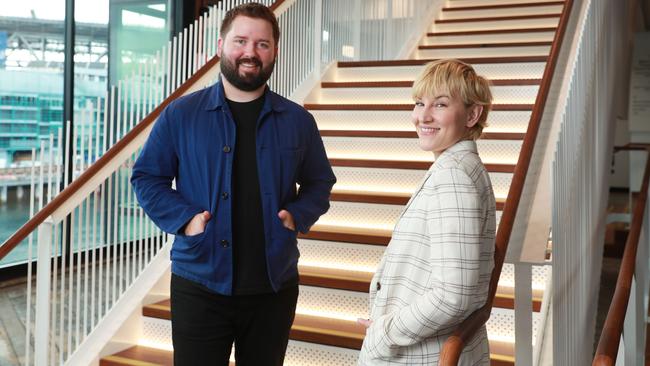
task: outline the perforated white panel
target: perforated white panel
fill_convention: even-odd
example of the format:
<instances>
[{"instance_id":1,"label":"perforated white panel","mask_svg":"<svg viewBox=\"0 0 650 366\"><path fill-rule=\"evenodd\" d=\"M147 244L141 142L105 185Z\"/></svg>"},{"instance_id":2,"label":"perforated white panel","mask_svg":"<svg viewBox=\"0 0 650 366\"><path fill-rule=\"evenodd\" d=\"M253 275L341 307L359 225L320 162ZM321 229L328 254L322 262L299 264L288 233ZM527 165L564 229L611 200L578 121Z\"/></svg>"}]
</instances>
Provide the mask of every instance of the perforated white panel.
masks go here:
<instances>
[{"instance_id":1,"label":"perforated white panel","mask_svg":"<svg viewBox=\"0 0 650 366\"><path fill-rule=\"evenodd\" d=\"M424 66L387 66L385 67L350 67L338 68L333 74L334 76L332 81L379 81L414 80ZM509 63L487 64L477 64L473 65L477 73L489 79L530 79L532 78L539 79L543 74L545 63Z\"/></svg>"},{"instance_id":2,"label":"perforated white panel","mask_svg":"<svg viewBox=\"0 0 650 366\"><path fill-rule=\"evenodd\" d=\"M168 345L170 348L172 343L171 326L171 322L167 320L149 317L143 317L143 321L142 340L146 340L147 342L159 345Z\"/></svg>"},{"instance_id":3,"label":"perforated white panel","mask_svg":"<svg viewBox=\"0 0 650 366\"><path fill-rule=\"evenodd\" d=\"M531 115L532 112L522 111L491 111L488 116L488 126L484 130L484 132L526 132L527 130Z\"/></svg>"},{"instance_id":4,"label":"perforated white panel","mask_svg":"<svg viewBox=\"0 0 650 366\"><path fill-rule=\"evenodd\" d=\"M532 19L512 20L492 21L470 22L446 23L437 23L432 27L430 31L437 32L457 32L481 30L496 29L510 29L533 28L556 27L559 21L559 17L555 18L546 18Z\"/></svg>"},{"instance_id":5,"label":"perforated white panel","mask_svg":"<svg viewBox=\"0 0 650 366\"><path fill-rule=\"evenodd\" d=\"M348 110L315 110L311 112L315 118L319 129L324 130L361 130L366 131L379 130L402 131L415 131L414 127L411 121L411 111L360 111ZM488 125L483 132L526 132L531 112L511 111L491 111L488 117Z\"/></svg>"},{"instance_id":6,"label":"perforated white panel","mask_svg":"<svg viewBox=\"0 0 650 366\"><path fill-rule=\"evenodd\" d=\"M489 173L490 179L492 183L494 194L497 199L506 199L507 195L512 179L513 174L507 173Z\"/></svg>"},{"instance_id":7,"label":"perforated white panel","mask_svg":"<svg viewBox=\"0 0 650 366\"><path fill-rule=\"evenodd\" d=\"M553 0L524 0L526 1L518 0L451 0L447 2L448 6L452 7L467 6L492 5L509 4L518 4L523 2L530 3L541 3L539 4L547 3Z\"/></svg>"},{"instance_id":8,"label":"perforated white panel","mask_svg":"<svg viewBox=\"0 0 650 366\"><path fill-rule=\"evenodd\" d=\"M547 56L550 51L550 46L532 46L528 47L488 47L480 48L476 47L472 48L429 49L418 50L415 55L416 59L452 58L488 57L508 57L531 56Z\"/></svg>"},{"instance_id":9,"label":"perforated white panel","mask_svg":"<svg viewBox=\"0 0 650 366\"><path fill-rule=\"evenodd\" d=\"M411 87L378 87L376 88L324 88L320 89L305 100L305 103L342 104L348 105L353 104L413 104L412 91ZM516 86L492 86L491 89L494 104L533 104L537 95L538 85L518 85Z\"/></svg>"},{"instance_id":10,"label":"perforated white panel","mask_svg":"<svg viewBox=\"0 0 650 366\"><path fill-rule=\"evenodd\" d=\"M403 205L394 205L376 204L332 201L329 211L318 220L318 224L327 225L366 228L375 228L387 230L392 230L397 219L401 213Z\"/></svg>"},{"instance_id":11,"label":"perforated white panel","mask_svg":"<svg viewBox=\"0 0 650 366\"><path fill-rule=\"evenodd\" d=\"M383 169L378 168L334 167L334 172L337 178L336 189L344 189L361 190L371 192L375 191L412 193L421 181L425 175L426 170Z\"/></svg>"},{"instance_id":12,"label":"perforated white panel","mask_svg":"<svg viewBox=\"0 0 650 366\"><path fill-rule=\"evenodd\" d=\"M515 331L515 315L514 310L499 308L493 308L489 319L486 324L488 334L488 338L501 340L514 343ZM532 344L535 344L537 332L541 319L541 314L533 312L532 317L532 331L533 337Z\"/></svg>"},{"instance_id":13,"label":"perforated white panel","mask_svg":"<svg viewBox=\"0 0 650 366\"><path fill-rule=\"evenodd\" d=\"M287 348L284 365L287 366L315 366L348 365L352 366L356 364L358 357L358 351L345 348L341 348L310 343L290 340ZM143 327L144 331L140 342L148 346L170 350L172 349L171 331L171 322L166 320L144 317ZM234 361L234 346L231 355L231 361Z\"/></svg>"},{"instance_id":14,"label":"perforated white panel","mask_svg":"<svg viewBox=\"0 0 650 366\"><path fill-rule=\"evenodd\" d=\"M309 286L300 286L300 292L298 302L298 313L309 314L333 317L353 321L360 317L368 318L368 294L363 292L348 291Z\"/></svg>"},{"instance_id":15,"label":"perforated white panel","mask_svg":"<svg viewBox=\"0 0 650 366\"><path fill-rule=\"evenodd\" d=\"M319 129L332 130L383 130L406 131L414 131L414 127L411 121L411 111L357 111L351 110L347 111L343 110L315 110L311 112L315 118Z\"/></svg>"},{"instance_id":16,"label":"perforated white panel","mask_svg":"<svg viewBox=\"0 0 650 366\"><path fill-rule=\"evenodd\" d=\"M362 228L386 230L393 230L395 224L403 209L403 205L390 205L378 204L332 201L329 211L318 220L317 224L354 228ZM502 211L496 211L497 230Z\"/></svg>"},{"instance_id":17,"label":"perforated white panel","mask_svg":"<svg viewBox=\"0 0 650 366\"><path fill-rule=\"evenodd\" d=\"M547 278L551 271L550 266L539 265L541 266L532 266L532 287L535 296L542 296L544 290L545 290ZM514 275L514 264L508 263L504 263L499 281L499 287L505 287L510 288L514 291L515 282Z\"/></svg>"},{"instance_id":18,"label":"perforated white panel","mask_svg":"<svg viewBox=\"0 0 650 366\"><path fill-rule=\"evenodd\" d=\"M441 12L442 16L438 19L452 19L475 18L487 18L497 16L513 16L522 15L545 14L559 14L562 10L562 5L547 5L545 6L535 6L515 7L499 9L496 13L494 9L472 10L465 10L445 11ZM451 2L452 6L453 9L453 2Z\"/></svg>"},{"instance_id":19,"label":"perforated white panel","mask_svg":"<svg viewBox=\"0 0 650 366\"><path fill-rule=\"evenodd\" d=\"M455 35L444 36L434 36L424 37L423 41L421 45L468 44L485 43L522 42L533 42L552 41L554 36L554 32L533 32L525 33L509 33L497 34L454 36Z\"/></svg>"},{"instance_id":20,"label":"perforated white panel","mask_svg":"<svg viewBox=\"0 0 650 366\"><path fill-rule=\"evenodd\" d=\"M284 364L286 366L353 366L357 364L359 351L350 349L327 346L304 342L294 341L290 341L288 346Z\"/></svg>"},{"instance_id":21,"label":"perforated white panel","mask_svg":"<svg viewBox=\"0 0 650 366\"><path fill-rule=\"evenodd\" d=\"M355 159L377 159L433 162L433 153L421 150L415 138L378 138L344 137L323 137L328 156L332 158ZM522 141L510 140L478 140L477 145L480 156L484 163L511 164L516 164L521 146Z\"/></svg>"},{"instance_id":22,"label":"perforated white panel","mask_svg":"<svg viewBox=\"0 0 650 366\"><path fill-rule=\"evenodd\" d=\"M385 247L381 246L325 241L302 239L298 239L298 245L300 252L300 265L309 265L313 266L317 264L326 263L335 268L344 268L358 270L365 270L374 271L383 254Z\"/></svg>"},{"instance_id":23,"label":"perforated white panel","mask_svg":"<svg viewBox=\"0 0 650 366\"><path fill-rule=\"evenodd\" d=\"M396 192L412 194L418 186L426 171L424 170L414 170L367 168L345 167L332 167L337 178L337 182L333 189L348 190L356 190L364 192ZM505 198L507 194L512 178L512 174L508 173L489 173L495 194L497 198Z\"/></svg>"},{"instance_id":24,"label":"perforated white panel","mask_svg":"<svg viewBox=\"0 0 650 366\"><path fill-rule=\"evenodd\" d=\"M487 63L475 64L473 66L475 70L478 74L491 79L541 79L543 75L544 69L546 64L542 62L537 62L533 63L503 63L491 64Z\"/></svg>"}]
</instances>

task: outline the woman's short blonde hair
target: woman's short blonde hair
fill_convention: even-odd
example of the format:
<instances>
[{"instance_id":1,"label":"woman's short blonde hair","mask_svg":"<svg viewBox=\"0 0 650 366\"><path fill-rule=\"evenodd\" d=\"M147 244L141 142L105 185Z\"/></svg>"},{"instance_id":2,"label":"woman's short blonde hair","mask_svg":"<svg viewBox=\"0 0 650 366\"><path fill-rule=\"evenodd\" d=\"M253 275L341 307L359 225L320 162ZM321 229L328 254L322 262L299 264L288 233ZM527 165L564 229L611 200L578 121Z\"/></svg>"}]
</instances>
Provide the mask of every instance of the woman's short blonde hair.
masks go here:
<instances>
[{"instance_id":1,"label":"woman's short blonde hair","mask_svg":"<svg viewBox=\"0 0 650 366\"><path fill-rule=\"evenodd\" d=\"M490 90L489 83L484 77L477 75L473 67L456 59L447 59L434 61L427 64L424 69L413 84L412 94L414 99L419 99L425 96L433 97L442 94L446 94L453 98L458 98L468 107L475 105L482 105L483 109L478 121L468 132L467 139L477 140L481 135L483 128L487 126L487 117L492 105L492 95Z\"/></svg>"}]
</instances>

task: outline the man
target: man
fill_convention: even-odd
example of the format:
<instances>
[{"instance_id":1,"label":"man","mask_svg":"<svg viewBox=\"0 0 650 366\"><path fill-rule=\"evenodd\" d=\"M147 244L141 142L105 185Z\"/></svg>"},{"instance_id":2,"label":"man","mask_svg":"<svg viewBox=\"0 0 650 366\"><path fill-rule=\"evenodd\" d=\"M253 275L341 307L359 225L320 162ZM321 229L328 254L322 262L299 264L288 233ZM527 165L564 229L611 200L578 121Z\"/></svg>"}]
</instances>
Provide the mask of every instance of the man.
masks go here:
<instances>
[{"instance_id":1,"label":"man","mask_svg":"<svg viewBox=\"0 0 650 366\"><path fill-rule=\"evenodd\" d=\"M171 252L172 266L171 295L174 365L227 365L233 341L237 365L282 365L298 297L297 246L296 231L305 233L329 207L329 195L335 179L313 117L301 107L270 91L265 84L273 70L278 51L279 29L275 15L261 4L245 4L228 12L223 20L217 53L221 58L221 80L213 86L174 101L161 114L133 169L132 182L140 204L157 225L176 236ZM172 179L176 179L176 188L172 189Z\"/></svg>"}]
</instances>

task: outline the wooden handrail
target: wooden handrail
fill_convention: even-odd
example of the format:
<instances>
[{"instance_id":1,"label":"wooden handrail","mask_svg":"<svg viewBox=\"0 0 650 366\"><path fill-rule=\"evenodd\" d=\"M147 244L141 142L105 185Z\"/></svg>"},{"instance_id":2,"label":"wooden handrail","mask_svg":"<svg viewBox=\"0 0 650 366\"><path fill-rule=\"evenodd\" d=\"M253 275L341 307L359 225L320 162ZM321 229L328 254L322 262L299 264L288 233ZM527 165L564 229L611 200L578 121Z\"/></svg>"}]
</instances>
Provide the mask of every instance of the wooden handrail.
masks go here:
<instances>
[{"instance_id":1,"label":"wooden handrail","mask_svg":"<svg viewBox=\"0 0 650 366\"><path fill-rule=\"evenodd\" d=\"M477 310L462 322L458 326L444 344L440 356L440 366L456 366L464 347L484 324L489 319L494 299L497 291L498 283L514 223L534 147L538 134L544 109L546 104L562 44L565 35L574 1L566 0L554 38L539 90L531 116L528 129L526 133L510 187L496 236L494 259L495 265L491 276L489 294L485 305Z\"/></svg>"},{"instance_id":2,"label":"wooden handrail","mask_svg":"<svg viewBox=\"0 0 650 366\"><path fill-rule=\"evenodd\" d=\"M650 145L642 145L638 144L615 148L615 151L645 150L648 154L640 192L634 206L632 220L628 237L626 241L622 260L614 294L605 320L592 365L597 366L610 366L615 364L630 295L633 276L635 271L636 257L640 235L643 224L650 179Z\"/></svg>"},{"instance_id":3,"label":"wooden handrail","mask_svg":"<svg viewBox=\"0 0 650 366\"><path fill-rule=\"evenodd\" d=\"M121 139L114 144L103 156L96 161L76 179L73 181L51 201L22 226L0 246L0 261L29 235L44 221L66 202L71 197L95 176L132 141L155 121L163 110L174 100L181 96L187 91L207 73L211 69L217 65L219 61L219 57L215 55L212 59L208 60L200 69L171 94L168 97ZM286 0L277 0L269 7L273 12Z\"/></svg>"}]
</instances>

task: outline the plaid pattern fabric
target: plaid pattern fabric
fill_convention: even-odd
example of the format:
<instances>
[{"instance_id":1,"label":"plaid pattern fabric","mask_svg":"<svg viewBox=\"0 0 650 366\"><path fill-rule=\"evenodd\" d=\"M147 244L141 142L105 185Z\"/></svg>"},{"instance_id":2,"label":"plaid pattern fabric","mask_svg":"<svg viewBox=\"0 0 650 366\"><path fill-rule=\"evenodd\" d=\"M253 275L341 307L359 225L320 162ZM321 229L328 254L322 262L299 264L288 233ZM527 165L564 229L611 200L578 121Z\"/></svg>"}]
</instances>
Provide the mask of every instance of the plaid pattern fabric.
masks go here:
<instances>
[{"instance_id":1,"label":"plaid pattern fabric","mask_svg":"<svg viewBox=\"0 0 650 366\"><path fill-rule=\"evenodd\" d=\"M493 263L496 225L495 214L495 199L488 173L481 161L474 141L460 141L439 156L406 206L394 229L391 241L376 271L370 286L370 317L373 322L367 331L359 359L359 365L437 365L442 344L459 323L486 302ZM484 327L464 349L459 365L490 365L487 332Z\"/></svg>"}]
</instances>

